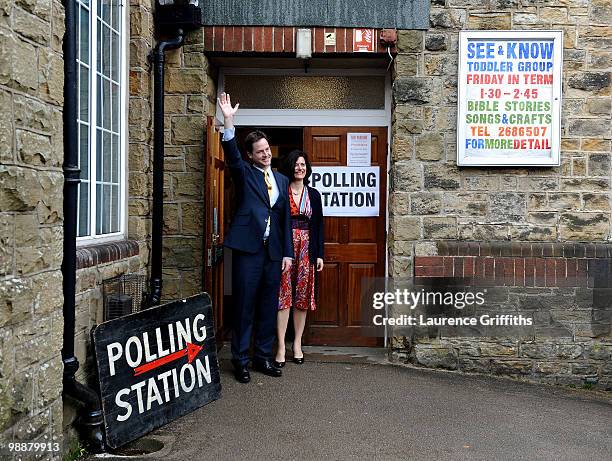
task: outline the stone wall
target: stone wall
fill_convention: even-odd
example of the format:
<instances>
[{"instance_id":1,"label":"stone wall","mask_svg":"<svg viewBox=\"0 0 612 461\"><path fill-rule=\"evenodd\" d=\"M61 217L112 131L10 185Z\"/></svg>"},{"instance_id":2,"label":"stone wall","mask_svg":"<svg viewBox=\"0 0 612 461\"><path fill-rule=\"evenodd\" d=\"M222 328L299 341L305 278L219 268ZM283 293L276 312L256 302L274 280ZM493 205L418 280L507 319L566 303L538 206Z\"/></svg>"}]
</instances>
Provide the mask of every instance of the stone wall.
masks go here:
<instances>
[{"instance_id":1,"label":"stone wall","mask_svg":"<svg viewBox=\"0 0 612 461\"><path fill-rule=\"evenodd\" d=\"M165 124L166 132L164 210L163 300L168 301L192 295L201 291L203 254L204 152L205 115L212 110L209 101L214 101L214 85L208 74L208 65L203 53L203 31L188 34L185 46L179 50L168 52L166 56L166 73ZM153 163L153 84L152 66L147 57L156 44L153 34L153 3L149 0L132 0L130 7L129 92L128 127L128 241L80 248L76 255L78 259L76 308L75 351L81 365L77 378L94 386L95 365L92 361L91 328L104 321L102 283L106 279L125 273L139 273L147 276L146 290L150 273L152 181ZM68 428L76 416L75 409L67 403L64 407L64 427Z\"/></svg>"},{"instance_id":2,"label":"stone wall","mask_svg":"<svg viewBox=\"0 0 612 461\"><path fill-rule=\"evenodd\" d=\"M139 244L134 241L117 244L110 244L83 248L77 250L76 296L75 301L76 314L75 329L75 355L79 362L80 366L75 376L78 381L88 385L93 389L97 389L96 365L93 359L93 346L91 342L91 332L94 327L104 321L104 312L102 282L113 277L126 273L137 274L146 274L146 255L139 254ZM77 409L70 400L66 400L63 407L64 417L63 417L66 442L68 447L72 440L76 440L77 435L71 426L77 416Z\"/></svg>"},{"instance_id":3,"label":"stone wall","mask_svg":"<svg viewBox=\"0 0 612 461\"><path fill-rule=\"evenodd\" d=\"M184 48L166 53L166 77L165 118L166 138L165 155L163 289L164 302L199 293L202 287L204 188L204 142L206 114L214 112L215 89L203 50L203 31L196 31L187 35ZM150 255L153 156L153 83L152 66L147 57L156 44L153 34L153 3L149 0L132 0L130 7L129 94L128 125L128 168L129 182L128 239L138 244L138 251L127 258L113 256L114 261L88 265L77 272L77 310L78 314L77 344L78 358L84 363L89 346L89 329L102 321L102 280L127 272L149 274L148 262Z\"/></svg>"},{"instance_id":4,"label":"stone wall","mask_svg":"<svg viewBox=\"0 0 612 461\"><path fill-rule=\"evenodd\" d=\"M81 365L75 377L81 382L96 388L95 367L90 334L93 327L104 321L102 283L106 279L125 273L147 274L151 239L150 208L152 188L152 90L152 82L147 55L154 45L152 5L151 0L132 0L130 4L129 73L128 129L128 151L127 155L128 175L128 191L127 242L87 246L80 246L77 251L75 349L75 354ZM66 401L63 407L63 424L67 447L77 436L71 427L76 417L76 409L71 401Z\"/></svg>"},{"instance_id":5,"label":"stone wall","mask_svg":"<svg viewBox=\"0 0 612 461\"><path fill-rule=\"evenodd\" d=\"M149 0L132 0L130 6L128 133L128 192L127 241L100 245L81 247L77 252L77 264L75 352L81 366L76 377L82 382L95 387L95 367L90 336L92 327L104 321L102 281L112 277L128 273L146 275L145 290L149 289L148 280L150 273L152 183L153 161L153 70L148 58L156 43L153 33L153 3ZM163 302L192 295L201 291L202 278L203 226L203 158L205 123L205 115L209 108L206 90L211 87L207 73L208 66L201 47L203 31L189 35L183 49L166 53L166 72L165 125L166 129L164 223ZM76 416L76 410L68 401L64 406L64 426L69 440L77 437L70 427Z\"/></svg>"},{"instance_id":6,"label":"stone wall","mask_svg":"<svg viewBox=\"0 0 612 461\"><path fill-rule=\"evenodd\" d=\"M610 27L612 8L607 0L572 0L558 1L510 0L486 2L467 0L437 0L432 3L430 18L431 26L428 31L400 31L397 57L394 69L394 113L392 141L392 172L394 183L389 206L392 234L392 274L401 274L411 270L412 242L434 241L439 239L537 241L602 241L611 239L611 95L612 88ZM552 168L456 168L456 123L458 31L462 29L564 29L564 57L561 167ZM416 249L426 251L427 245L417 244Z\"/></svg>"},{"instance_id":7,"label":"stone wall","mask_svg":"<svg viewBox=\"0 0 612 461\"><path fill-rule=\"evenodd\" d=\"M201 291L202 279L204 224L204 147L207 114L214 113L215 89L203 48L203 30L188 33L184 47L166 53L165 146L163 292L164 301L190 296ZM150 275L148 263L150 255L153 155L153 83L152 66L148 58L156 43L153 33L153 3L149 0L132 0L130 7L129 92L128 125L128 237L130 245L137 244L139 250L130 252L127 258L115 254L101 264L84 261L77 274L77 348L79 360L85 363L89 346L89 329L102 321L102 280L128 272ZM106 250L111 244L92 248L93 253Z\"/></svg>"},{"instance_id":8,"label":"stone wall","mask_svg":"<svg viewBox=\"0 0 612 461\"><path fill-rule=\"evenodd\" d=\"M164 197L163 300L167 301L185 297L198 293L202 288L202 274L204 230L204 158L206 123L206 115L214 113L215 87L203 49L203 30L188 33L183 47L166 53L165 109L165 174ZM147 57L156 44L153 34L153 3L149 0L132 0L130 11L130 95L129 118L129 238L140 242L140 252L147 260L150 253L153 156L153 81L152 66Z\"/></svg>"},{"instance_id":9,"label":"stone wall","mask_svg":"<svg viewBox=\"0 0 612 461\"><path fill-rule=\"evenodd\" d=\"M148 261L150 249L151 225L152 166L153 140L152 123L153 107L152 103L153 83L151 68L147 58L155 43L153 36L153 12L154 2L150 0L131 0L129 15L130 32L129 43L129 96L128 119L128 193L129 197L128 218L128 238L139 242L141 255Z\"/></svg>"},{"instance_id":10,"label":"stone wall","mask_svg":"<svg viewBox=\"0 0 612 461\"><path fill-rule=\"evenodd\" d=\"M95 365L92 361L91 329L104 320L102 281L124 273L139 273L147 276L145 290L148 286L151 233L152 178L153 164L153 81L152 66L147 57L156 44L153 34L153 3L149 0L132 0L130 6L128 144L128 241L80 248L77 254L77 280L75 350L81 366L76 378L95 386ZM165 123L166 131L164 213L163 300L167 301L192 295L201 291L203 254L204 152L205 114L211 111L209 100L214 101L214 85L208 74L208 65L203 53L203 31L188 34L185 46L179 50L168 52L166 56L166 73ZM75 409L67 403L64 407L64 425L67 429L76 416Z\"/></svg>"},{"instance_id":11,"label":"stone wall","mask_svg":"<svg viewBox=\"0 0 612 461\"><path fill-rule=\"evenodd\" d=\"M124 274L146 274L146 255L139 254L139 243L134 241L122 241L120 242L81 248L77 250L76 296L75 300L76 310L75 337L75 354L81 365L76 375L79 380L95 385L95 379L91 380L95 374L95 363L93 363L93 348L91 342L91 332L93 327L105 321L103 297L103 281ZM148 288L145 282L144 289ZM66 418L67 422L72 419Z\"/></svg>"},{"instance_id":12,"label":"stone wall","mask_svg":"<svg viewBox=\"0 0 612 461\"><path fill-rule=\"evenodd\" d=\"M203 288L204 242L205 141L206 131L206 116L215 114L216 88L207 59L204 55L204 30L187 33L184 47L167 53L165 114L166 142L165 150L164 223L163 274L164 283L163 296L164 300L183 298L201 292Z\"/></svg>"},{"instance_id":13,"label":"stone wall","mask_svg":"<svg viewBox=\"0 0 612 461\"><path fill-rule=\"evenodd\" d=\"M62 171L63 153L63 69L62 42L64 30L64 9L59 1L33 0L0 3L0 438L1 442L56 442L62 445L62 367L61 354L63 325L62 306L62 277L61 270L63 239L63 175Z\"/></svg>"},{"instance_id":14,"label":"stone wall","mask_svg":"<svg viewBox=\"0 0 612 461\"><path fill-rule=\"evenodd\" d=\"M509 247L517 242L603 242L612 240L611 136L612 4L606 0L492 0L487 2L468 0L433 0L430 16L430 29L426 31L400 31L397 56L393 74L394 112L392 130L392 185L389 204L390 225L389 272L391 276L411 276L414 271L414 257L439 255L440 242L465 242L466 249L487 241ZM456 163L456 136L458 31L463 29L560 29L564 31L564 47L561 166L552 168L457 168ZM461 362L461 350L437 340L417 340L406 346L404 338L396 338L397 352L405 358L420 363L418 348L431 349L441 348ZM604 354L597 356L610 367L610 338L591 338L587 340L604 346ZM513 344L508 357L521 357L521 348ZM589 360L589 353L585 352L571 357L577 360ZM565 308L571 309L572 295L568 295ZM534 371L532 378L549 381ZM489 338L497 348L505 346L500 342ZM563 366L572 374L572 365L566 362ZM499 368L505 374L514 372ZM468 340L477 349L476 341Z\"/></svg>"},{"instance_id":15,"label":"stone wall","mask_svg":"<svg viewBox=\"0 0 612 461\"><path fill-rule=\"evenodd\" d=\"M611 239L611 34L612 9L608 0L487 0L432 0L429 31L400 31L397 57L394 67L394 113L392 131L392 186L390 200L390 275L413 275L414 256L440 255L440 241L602 241ZM62 3L54 0L0 1L0 378L0 433L3 441L62 441L61 356L62 326L62 251L63 71L62 46L64 23ZM457 168L455 163L456 89L458 30L465 29L564 29L565 35L563 90L562 164L559 168L515 169ZM184 48L168 53L166 87L166 169L164 245L164 300L188 296L201 291L204 259L204 168L206 115L214 114L215 94L214 74L204 54L206 39L215 43L214 31L207 29L188 34ZM77 355L83 366L78 377L86 381L89 329L102 320L100 281L123 272L147 272L150 248L152 174L152 75L147 56L154 46L152 0L130 0L129 151L128 155L129 193L128 238L136 242L139 250L117 260L84 267L77 272ZM585 337L582 342L571 338L562 344L546 342L530 346L493 341L429 340L406 345L396 338L397 356L429 366L444 366L426 357L452 355L456 368L492 372L523 369L518 358L527 357L535 373L578 383L591 374L596 360L598 377L609 376L611 347L597 338ZM73 419L72 409L66 408L66 424Z\"/></svg>"}]
</instances>

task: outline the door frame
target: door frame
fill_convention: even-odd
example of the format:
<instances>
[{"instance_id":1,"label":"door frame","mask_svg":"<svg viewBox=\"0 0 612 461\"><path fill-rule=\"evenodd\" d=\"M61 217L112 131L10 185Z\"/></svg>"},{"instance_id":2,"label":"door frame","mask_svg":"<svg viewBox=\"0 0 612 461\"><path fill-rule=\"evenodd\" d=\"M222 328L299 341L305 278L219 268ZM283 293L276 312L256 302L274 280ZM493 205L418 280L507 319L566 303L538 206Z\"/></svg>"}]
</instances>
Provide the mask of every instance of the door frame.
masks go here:
<instances>
[{"instance_id":1,"label":"door frame","mask_svg":"<svg viewBox=\"0 0 612 461\"><path fill-rule=\"evenodd\" d=\"M204 178L205 182L204 245L203 288L211 295L215 323L213 327L219 349L223 344L222 340L225 332L224 313L223 305L224 305L225 278L223 274L224 268L223 261L221 266L220 279L218 277L219 266L216 261L218 257L223 258L224 216L224 200L225 182L224 178L225 166L225 159L213 117L206 116L206 134L205 165ZM221 203L222 207L216 207L216 198ZM222 172L219 177L215 176L218 171ZM212 296L217 293L217 300ZM217 254L220 248L221 254Z\"/></svg>"},{"instance_id":2,"label":"door frame","mask_svg":"<svg viewBox=\"0 0 612 461\"><path fill-rule=\"evenodd\" d=\"M232 67L221 67L218 74L217 91L217 99L224 90L225 75L327 75L344 76L348 75L361 76L385 75L385 108L380 110L367 110L363 109L343 110L249 109L240 109L234 119L234 126L283 127L335 126L354 126L387 127L387 177L385 195L385 256L384 275L388 279L389 249L388 243L389 227L389 191L391 167L391 153L392 91L391 76L389 71L381 68L374 68L336 69L332 68L318 69L299 69ZM220 109L216 104L215 121L216 125L221 127L222 132L223 118ZM386 324L384 330L384 347L388 346L388 332Z\"/></svg>"}]
</instances>

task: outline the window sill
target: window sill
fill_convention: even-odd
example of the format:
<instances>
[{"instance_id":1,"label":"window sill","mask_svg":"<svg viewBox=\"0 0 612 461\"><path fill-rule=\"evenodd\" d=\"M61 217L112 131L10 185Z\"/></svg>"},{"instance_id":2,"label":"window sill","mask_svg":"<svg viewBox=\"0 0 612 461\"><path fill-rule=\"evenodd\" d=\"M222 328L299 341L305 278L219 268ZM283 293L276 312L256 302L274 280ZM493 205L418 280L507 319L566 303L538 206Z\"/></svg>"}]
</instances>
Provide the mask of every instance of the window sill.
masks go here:
<instances>
[{"instance_id":1,"label":"window sill","mask_svg":"<svg viewBox=\"0 0 612 461\"><path fill-rule=\"evenodd\" d=\"M139 254L139 246L137 241L131 240L123 240L119 241L111 242L81 247L76 250L76 270L116 261L130 257L135 256Z\"/></svg>"}]
</instances>

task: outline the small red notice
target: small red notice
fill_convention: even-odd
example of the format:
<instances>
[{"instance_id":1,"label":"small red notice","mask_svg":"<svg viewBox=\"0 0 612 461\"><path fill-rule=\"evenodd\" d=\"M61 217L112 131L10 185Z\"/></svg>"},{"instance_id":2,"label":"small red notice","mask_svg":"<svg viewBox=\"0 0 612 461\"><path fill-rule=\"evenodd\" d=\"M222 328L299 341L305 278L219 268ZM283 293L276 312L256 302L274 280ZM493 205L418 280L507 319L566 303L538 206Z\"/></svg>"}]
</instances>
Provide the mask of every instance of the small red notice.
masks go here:
<instances>
[{"instance_id":1,"label":"small red notice","mask_svg":"<svg viewBox=\"0 0 612 461\"><path fill-rule=\"evenodd\" d=\"M353 38L353 52L374 52L374 29L354 29Z\"/></svg>"}]
</instances>

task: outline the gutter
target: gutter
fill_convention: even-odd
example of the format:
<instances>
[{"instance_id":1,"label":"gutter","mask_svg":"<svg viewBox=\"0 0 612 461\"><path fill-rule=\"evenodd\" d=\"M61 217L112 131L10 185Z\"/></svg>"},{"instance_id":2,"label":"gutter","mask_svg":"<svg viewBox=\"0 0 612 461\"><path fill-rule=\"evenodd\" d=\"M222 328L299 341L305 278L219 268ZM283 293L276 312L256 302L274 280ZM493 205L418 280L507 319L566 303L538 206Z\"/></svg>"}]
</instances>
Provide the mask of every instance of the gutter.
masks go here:
<instances>
[{"instance_id":1,"label":"gutter","mask_svg":"<svg viewBox=\"0 0 612 461\"><path fill-rule=\"evenodd\" d=\"M152 58L154 65L154 147L153 172L152 234L151 272L148 307L160 304L162 293L162 259L163 237L163 196L164 174L164 75L165 51L181 47L184 42L184 35L183 30L179 29L175 38L170 40L158 42L152 53Z\"/></svg>"},{"instance_id":2,"label":"gutter","mask_svg":"<svg viewBox=\"0 0 612 461\"><path fill-rule=\"evenodd\" d=\"M62 358L64 367L63 378L63 396L75 399L83 404L76 423L79 434L87 444L90 451L97 453L103 452L105 447L102 428L103 420L100 400L97 392L77 381L75 375L79 367L79 363L75 355L74 338L75 334L76 256L77 210L78 185L80 181L80 170L78 164L77 109L76 23L76 3L72 0L64 0L65 14L65 33L63 42L64 60L64 109L63 113L64 133L64 161L63 165L64 179L63 207L64 213L64 234L63 259L61 268L63 277L63 294L64 298L63 311L64 320Z\"/></svg>"}]
</instances>

